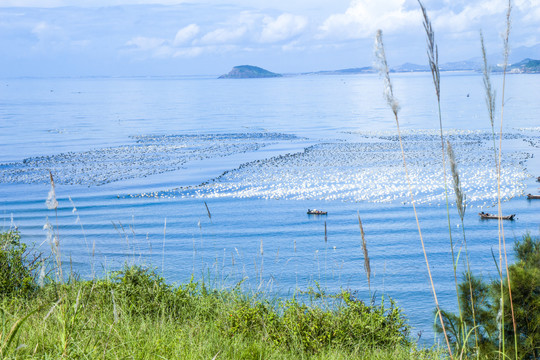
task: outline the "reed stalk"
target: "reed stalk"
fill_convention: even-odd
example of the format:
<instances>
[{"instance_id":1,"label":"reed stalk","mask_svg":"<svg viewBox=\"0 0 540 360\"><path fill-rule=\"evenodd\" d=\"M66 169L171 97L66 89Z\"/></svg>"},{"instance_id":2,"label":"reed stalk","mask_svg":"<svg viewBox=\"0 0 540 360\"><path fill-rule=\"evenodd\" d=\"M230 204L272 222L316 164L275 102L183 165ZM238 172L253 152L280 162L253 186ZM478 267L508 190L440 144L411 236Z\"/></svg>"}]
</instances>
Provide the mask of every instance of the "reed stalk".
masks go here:
<instances>
[{"instance_id":1,"label":"reed stalk","mask_svg":"<svg viewBox=\"0 0 540 360\"><path fill-rule=\"evenodd\" d=\"M324 238L325 242L324 267L324 278L325 284L324 282L325 289L327 286L327 260L328 242L327 223L325 220L324 225Z\"/></svg>"},{"instance_id":2,"label":"reed stalk","mask_svg":"<svg viewBox=\"0 0 540 360\"><path fill-rule=\"evenodd\" d=\"M500 238L502 238L502 245L504 253L504 258L510 304L513 327L514 332L515 352L516 359L518 359L517 333L517 329L514 312L513 305L511 287L510 274L508 270L508 263L504 230L504 225L501 218L502 214L501 195L501 169L502 147L503 128L504 116L505 94L506 74L507 74L509 51L509 38L511 27L511 16L512 4L511 0L508 0L508 5L506 15L506 31L503 39L504 47L503 77L502 94L501 114L500 131L499 143L498 164L497 184L498 192L498 207L500 230ZM501 292L503 315L502 319L503 323L503 335L504 333L504 299L503 292Z\"/></svg>"},{"instance_id":3,"label":"reed stalk","mask_svg":"<svg viewBox=\"0 0 540 360\"><path fill-rule=\"evenodd\" d=\"M48 230L52 231L52 237L51 248L56 260L57 272L59 279L60 283L63 283L63 274L61 260L61 256L59 244L59 233L58 210L58 202L56 196L55 188L55 184L52 172L49 171L49 175L51 187L49 191L46 203L47 209L55 211L56 225L56 233L53 227L47 222L46 226L49 225Z\"/></svg>"},{"instance_id":4,"label":"reed stalk","mask_svg":"<svg viewBox=\"0 0 540 360\"><path fill-rule=\"evenodd\" d=\"M263 239L261 239L260 242L260 254L261 258L260 275L260 282L259 287L262 285L263 281L263 277L264 259L264 254Z\"/></svg>"},{"instance_id":5,"label":"reed stalk","mask_svg":"<svg viewBox=\"0 0 540 360\"><path fill-rule=\"evenodd\" d=\"M384 93L386 101L393 113L396 123L403 164L414 214L415 214L416 223L425 260L432 292L436 306L438 315L451 359L453 359L453 355L440 308L431 272L427 255L417 212L405 155L403 145L399 123L399 119L398 115L399 111L399 104L393 93L393 89L390 77L388 64L386 58L382 36L382 30L378 30L376 35L375 50L376 64L379 68L379 72L383 76L384 84Z\"/></svg>"},{"instance_id":6,"label":"reed stalk","mask_svg":"<svg viewBox=\"0 0 540 360\"><path fill-rule=\"evenodd\" d=\"M90 253L89 245L87 239L86 233L84 229L84 227L80 219L80 218L77 207L76 207L74 202L71 197L72 196L68 196L68 198L73 208L72 209L72 213L77 215L75 223L77 223L80 225L88 255L90 256L91 254L91 265L92 279L95 279L94 258L95 252L95 242L94 240L92 251L92 253Z\"/></svg>"},{"instance_id":7,"label":"reed stalk","mask_svg":"<svg viewBox=\"0 0 540 360\"><path fill-rule=\"evenodd\" d=\"M480 36L483 61L483 80L486 93L486 103L492 131L493 147L497 177L497 197L498 217L499 259L499 268L501 299L501 308L504 314L504 291L503 285L504 279L502 271L503 265L502 256L504 252L505 265L504 268L506 272L509 291L509 296L514 333L515 353L516 359L518 358L517 345L517 331L513 307L511 291L511 284L508 269L508 265L505 240L504 225L501 218L502 214L501 193L501 170L502 148L503 126L504 116L505 94L506 77L508 65L509 47L509 38L511 27L511 13L512 5L511 0L508 0L508 5L506 15L506 30L503 39L504 50L502 94L500 131L499 134L499 147L497 150L494 117L495 119L495 92L492 88L484 41L481 31ZM501 335L500 347L502 344L502 353L505 354L504 315L501 318Z\"/></svg>"},{"instance_id":8,"label":"reed stalk","mask_svg":"<svg viewBox=\"0 0 540 360\"><path fill-rule=\"evenodd\" d=\"M485 99L492 132L492 136L494 157L497 179L499 180L500 175L499 164L497 160L497 150L495 128L495 122L496 92L492 87L490 76L491 69L488 64L484 40L482 31L480 31L481 48L483 60L483 81L485 93ZM503 275L501 269L502 264L501 248L501 228L502 220L498 219L499 257L500 262L497 266L500 279L502 285L503 279ZM501 351L501 341L499 344L499 351ZM502 213L498 211L499 217ZM502 295L502 287L501 289L501 297Z\"/></svg>"},{"instance_id":9,"label":"reed stalk","mask_svg":"<svg viewBox=\"0 0 540 360\"><path fill-rule=\"evenodd\" d=\"M165 217L164 222L163 236L162 249L162 275L164 271L165 253L165 248L166 232L167 224L167 220Z\"/></svg>"},{"instance_id":10,"label":"reed stalk","mask_svg":"<svg viewBox=\"0 0 540 360\"><path fill-rule=\"evenodd\" d=\"M466 196L463 192L461 186L457 164L456 157L450 142L447 140L447 149L453 181L454 190L456 199L456 206L460 217L465 251L467 272L466 272L469 285L470 297L473 322L473 326L475 337L475 342L477 358L479 358L479 350L478 335L475 310L471 276L470 264L465 231L464 218L467 205Z\"/></svg>"},{"instance_id":11,"label":"reed stalk","mask_svg":"<svg viewBox=\"0 0 540 360\"><path fill-rule=\"evenodd\" d=\"M437 99L439 125L441 145L442 169L443 177L444 181L445 197L447 216L448 229L453 268L456 295L461 326L462 335L465 336L462 308L459 297L457 273L457 265L452 234L452 230L450 216L450 209L448 193L448 185L446 163L446 157L442 121L440 79L440 72L438 64L438 47L435 41L435 36L433 28L426 9L420 0L418 0L423 16L423 23L426 34L427 51L428 61L432 75L433 82Z\"/></svg>"},{"instance_id":12,"label":"reed stalk","mask_svg":"<svg viewBox=\"0 0 540 360\"><path fill-rule=\"evenodd\" d=\"M210 212L209 208L205 200L204 202L207 212L208 217L210 220L211 222L212 216Z\"/></svg>"}]
</instances>

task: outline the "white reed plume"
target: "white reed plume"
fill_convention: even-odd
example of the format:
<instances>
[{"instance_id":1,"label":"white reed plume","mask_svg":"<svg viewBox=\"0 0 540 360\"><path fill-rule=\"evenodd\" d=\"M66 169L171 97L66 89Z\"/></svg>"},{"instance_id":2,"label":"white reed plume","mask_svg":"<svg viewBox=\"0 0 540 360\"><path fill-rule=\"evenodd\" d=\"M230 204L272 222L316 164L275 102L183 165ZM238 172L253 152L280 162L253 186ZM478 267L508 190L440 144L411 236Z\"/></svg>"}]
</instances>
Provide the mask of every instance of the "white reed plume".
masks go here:
<instances>
[{"instance_id":1,"label":"white reed plume","mask_svg":"<svg viewBox=\"0 0 540 360\"><path fill-rule=\"evenodd\" d=\"M511 19L512 1L508 0L508 4L506 16L506 31L503 38L504 49L503 54L504 58L503 69L502 102L499 141L498 166L497 186L498 190L499 240L499 245L500 267L502 267L502 261L501 246L504 253L505 266L507 281L509 298L514 334L514 340L515 358L518 359L518 352L517 329L513 305L510 274L508 268L508 263L505 238L504 227L501 217L502 216L501 191L501 168L502 146L505 99L506 77L508 65L509 49L509 39L511 27ZM504 311L504 303L502 279L501 277L501 294L503 313ZM505 353L505 345L504 332L503 330L502 338L503 354ZM501 317L502 327L504 329L504 316Z\"/></svg>"},{"instance_id":2,"label":"white reed plume","mask_svg":"<svg viewBox=\"0 0 540 360\"><path fill-rule=\"evenodd\" d=\"M365 238L365 234L362 223L359 213L358 214L358 220L361 233L362 243L362 249L364 256L364 267L366 274L368 282L368 286L370 290L370 294L371 293L370 282L371 272L370 261L368 253L367 244Z\"/></svg>"},{"instance_id":3,"label":"white reed plume","mask_svg":"<svg viewBox=\"0 0 540 360\"><path fill-rule=\"evenodd\" d=\"M453 179L454 190L456 197L456 204L461 220L463 221L467 204L466 203L466 196L462 190L454 151L449 141L447 141L447 148L451 171Z\"/></svg>"},{"instance_id":4,"label":"white reed plume","mask_svg":"<svg viewBox=\"0 0 540 360\"><path fill-rule=\"evenodd\" d=\"M400 107L398 102L394 95L392 85L389 74L389 69L386 58L382 36L382 30L378 30L376 35L375 44L375 54L376 60L375 65L378 69L380 74L383 76L384 84L384 96L389 106L392 110L396 119L398 114Z\"/></svg>"},{"instance_id":5,"label":"white reed plume","mask_svg":"<svg viewBox=\"0 0 540 360\"><path fill-rule=\"evenodd\" d=\"M484 88L486 93L485 98L489 117L492 129L493 132L494 130L495 106L496 92L493 88L491 83L490 74L491 70L488 63L484 41L483 34L480 30L480 37L482 54L483 62L483 78Z\"/></svg>"},{"instance_id":6,"label":"white reed plume","mask_svg":"<svg viewBox=\"0 0 540 360\"><path fill-rule=\"evenodd\" d=\"M438 100L440 101L440 74L438 64L438 48L435 41L435 37L433 29L425 8L422 3L418 1L424 18L424 22L423 22L427 37L427 52L429 63Z\"/></svg>"},{"instance_id":7,"label":"white reed plume","mask_svg":"<svg viewBox=\"0 0 540 360\"><path fill-rule=\"evenodd\" d=\"M415 201L405 155L398 117L399 107L398 103L394 96L393 91L392 84L390 79L388 67L382 39L382 31L378 30L376 35L375 48L375 55L378 62L377 64L381 74L384 78L385 92L384 92L387 102L391 109L394 115L396 123L404 170L413 209L414 213L420 240L424 256L430 282L432 292L439 317L448 349L450 357L453 360L453 355L440 309L427 254L423 238L418 216L416 209Z\"/></svg>"},{"instance_id":8,"label":"white reed plume","mask_svg":"<svg viewBox=\"0 0 540 360\"><path fill-rule=\"evenodd\" d=\"M40 269L40 273L38 279L38 285L40 288L44 287L44 280L46 275L45 270L45 261L42 261L42 263Z\"/></svg>"},{"instance_id":9,"label":"white reed plume","mask_svg":"<svg viewBox=\"0 0 540 360\"><path fill-rule=\"evenodd\" d=\"M46 202L46 205L49 210L57 210L58 204L56 197L55 189L55 185L52 173L50 172L49 171L50 177L50 181L51 185Z\"/></svg>"}]
</instances>

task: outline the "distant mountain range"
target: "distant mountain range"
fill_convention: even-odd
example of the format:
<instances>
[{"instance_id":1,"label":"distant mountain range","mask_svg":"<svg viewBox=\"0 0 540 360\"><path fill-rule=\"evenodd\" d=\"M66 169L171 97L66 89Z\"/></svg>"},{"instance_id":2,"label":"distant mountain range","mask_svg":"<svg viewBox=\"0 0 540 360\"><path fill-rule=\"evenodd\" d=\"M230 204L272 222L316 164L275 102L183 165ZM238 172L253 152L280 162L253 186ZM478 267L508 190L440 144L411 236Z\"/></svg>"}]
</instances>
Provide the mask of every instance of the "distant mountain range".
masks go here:
<instances>
[{"instance_id":1,"label":"distant mountain range","mask_svg":"<svg viewBox=\"0 0 540 360\"><path fill-rule=\"evenodd\" d=\"M484 64L471 60L466 61L452 62L439 65L440 71L472 71L481 72ZM508 73L540 73L540 60L536 60L527 58L515 63L509 65L507 69ZM321 71L305 74L314 74L325 75L330 74L337 75L375 73L379 71L372 67L362 67L360 68L353 68L329 71ZM389 70L392 72L430 72L430 66L408 63L406 63L401 65L393 67ZM502 72L503 70L502 65L496 65L491 68L492 72Z\"/></svg>"},{"instance_id":2,"label":"distant mountain range","mask_svg":"<svg viewBox=\"0 0 540 360\"><path fill-rule=\"evenodd\" d=\"M519 47L511 50L509 57L510 64L508 71L512 73L539 73L538 62L540 58L540 43L530 47ZM439 65L440 71L482 71L483 65L483 58L479 56L470 59L461 61L444 63ZM311 74L350 74L375 73L378 71L372 67L357 68L327 71L320 71ZM392 72L419 72L430 71L430 66L408 63L390 68ZM501 65L504 60L502 54L492 54L487 56L490 64L497 64L492 66L492 71L499 72L503 70Z\"/></svg>"},{"instance_id":3,"label":"distant mountain range","mask_svg":"<svg viewBox=\"0 0 540 360\"><path fill-rule=\"evenodd\" d=\"M510 73L540 73L540 60L534 60L540 58L540 44L530 47L521 47L513 49L509 57L510 64L506 70ZM256 66L246 65L240 66L235 66L229 73L218 77L222 79L265 78L280 77L284 75L275 73ZM472 71L481 72L483 67L483 61L481 57L476 57L468 60L444 63L439 65L440 71ZM368 67L363 67L321 71L299 74L302 75L308 75L312 74L321 75L341 75L375 73L379 71L369 65ZM429 66L410 63L406 63L391 68L390 72L430 72ZM501 63L504 61L502 55L498 54L493 54L488 56L489 62L494 65L490 68L494 72L502 72L503 70ZM299 75L297 74L288 74L291 75Z\"/></svg>"}]
</instances>

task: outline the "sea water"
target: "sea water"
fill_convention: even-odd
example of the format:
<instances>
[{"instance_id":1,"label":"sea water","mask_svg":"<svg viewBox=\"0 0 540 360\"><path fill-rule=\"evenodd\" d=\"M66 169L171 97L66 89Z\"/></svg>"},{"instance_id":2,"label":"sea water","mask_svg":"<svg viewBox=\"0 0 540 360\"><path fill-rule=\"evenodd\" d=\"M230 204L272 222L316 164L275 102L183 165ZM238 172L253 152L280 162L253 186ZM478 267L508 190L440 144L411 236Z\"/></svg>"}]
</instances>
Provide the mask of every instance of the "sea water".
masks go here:
<instances>
[{"instance_id":1,"label":"sea water","mask_svg":"<svg viewBox=\"0 0 540 360\"><path fill-rule=\"evenodd\" d=\"M306 75L269 79L219 80L212 76L152 78L16 78L0 80L0 208L3 231L16 226L26 242L47 253L50 249L44 225L50 223L58 233L63 261L84 278L121 268L125 262L153 266L171 282L185 282L192 276L225 287L240 283L248 291L261 291L271 296L289 296L317 285L332 293L348 288L363 300L389 295L403 308L415 333L433 342L434 303L401 155L395 121L382 96L382 81L375 75ZM450 221L455 254L464 248L464 229L472 271L488 279L495 276L499 248L498 221L480 220L478 211L496 212L496 178L492 131L485 107L481 75L473 73L444 73L441 82L443 129L456 154L461 183L468 200L463 224L456 209L451 174L447 173ZM403 143L421 228L439 302L443 309L456 310L456 304L437 106L430 73L392 74L401 110L399 115ZM538 202L526 200L526 193L538 193L540 130L540 104L535 97L540 91L538 75L510 75L507 80L503 127L502 178L503 213L517 215L517 220L504 223L506 247L511 261L513 241L529 230L534 235L539 234ZM359 216L365 231L372 275L368 285L361 246ZM44 202L50 189L50 171L55 179L58 211L48 210ZM326 216L306 215L307 208L328 211ZM462 255L457 270L460 277L465 269ZM494 130L500 131L500 104ZM500 92L501 76L492 77Z\"/></svg>"}]
</instances>

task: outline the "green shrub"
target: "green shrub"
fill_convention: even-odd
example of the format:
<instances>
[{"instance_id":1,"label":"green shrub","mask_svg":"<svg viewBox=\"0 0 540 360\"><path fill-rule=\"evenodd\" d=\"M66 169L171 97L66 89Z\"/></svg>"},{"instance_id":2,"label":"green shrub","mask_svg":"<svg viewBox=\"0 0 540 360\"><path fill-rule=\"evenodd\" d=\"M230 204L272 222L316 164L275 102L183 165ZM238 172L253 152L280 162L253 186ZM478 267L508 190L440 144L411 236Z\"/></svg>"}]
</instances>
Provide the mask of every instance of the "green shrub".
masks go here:
<instances>
[{"instance_id":1,"label":"green shrub","mask_svg":"<svg viewBox=\"0 0 540 360\"><path fill-rule=\"evenodd\" d=\"M27 245L20 242L20 235L18 231L14 230L7 231L9 232L0 233L0 298L8 297L16 295L28 296L37 288L33 271L39 266L38 262L40 255L32 255L27 249Z\"/></svg>"},{"instance_id":2,"label":"green shrub","mask_svg":"<svg viewBox=\"0 0 540 360\"><path fill-rule=\"evenodd\" d=\"M499 357L499 348L502 348L501 340L502 338L498 320L504 314L504 326L505 352L510 356L515 354L514 333L507 279L503 279L504 312L501 311L501 285L499 279L488 282L472 275L470 285L466 275L464 280L459 286L460 301L463 305L463 325L457 314L443 311L445 325L455 349L463 349L464 353L471 356L477 351L485 358ZM540 238L534 238L527 234L520 241L516 241L514 248L517 261L509 267L513 309L516 323L518 346L517 352L520 359L540 359ZM478 338L478 349L476 349L475 338L472 332L465 342L463 339L463 327L466 332L473 331L473 320L471 302L471 287L472 290ZM436 331L443 332L439 325Z\"/></svg>"},{"instance_id":3,"label":"green shrub","mask_svg":"<svg viewBox=\"0 0 540 360\"><path fill-rule=\"evenodd\" d=\"M257 336L265 340L271 340L275 346L301 350L310 353L316 353L331 347L353 349L361 344L368 348L375 348L400 345L410 345L408 334L409 329L401 312L391 301L391 307L385 307L384 301L379 305L368 305L352 296L349 292L343 292L337 296L343 299L344 303L331 310L326 310L316 306L310 306L300 303L294 299L279 303L275 306L266 301L237 300L230 312L223 320L222 326L227 336Z\"/></svg>"}]
</instances>

